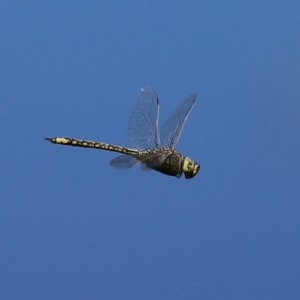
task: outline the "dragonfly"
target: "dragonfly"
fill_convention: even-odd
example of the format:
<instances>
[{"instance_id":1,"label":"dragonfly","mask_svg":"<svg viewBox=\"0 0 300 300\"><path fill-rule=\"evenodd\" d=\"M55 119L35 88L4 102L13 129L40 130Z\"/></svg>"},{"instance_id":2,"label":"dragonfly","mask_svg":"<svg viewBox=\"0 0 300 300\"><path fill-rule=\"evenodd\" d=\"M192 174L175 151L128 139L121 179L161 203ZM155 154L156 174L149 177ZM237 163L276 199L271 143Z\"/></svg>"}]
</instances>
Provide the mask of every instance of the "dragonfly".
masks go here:
<instances>
[{"instance_id":1,"label":"dragonfly","mask_svg":"<svg viewBox=\"0 0 300 300\"><path fill-rule=\"evenodd\" d=\"M60 137L46 138L44 139L54 144L105 150L123 154L111 160L110 165L117 168L126 169L130 168L139 163L141 164L143 170L154 170L164 174L180 178L183 172L186 179L192 178L200 171L200 165L188 157L185 157L175 149L176 146L181 136L182 131L187 119L197 100L197 96L194 92L186 98L166 121L159 130L158 124L159 110L159 99L155 90L149 86L140 90L137 101L131 114L129 120L127 136L129 147L125 147L96 141L65 137Z\"/></svg>"}]
</instances>

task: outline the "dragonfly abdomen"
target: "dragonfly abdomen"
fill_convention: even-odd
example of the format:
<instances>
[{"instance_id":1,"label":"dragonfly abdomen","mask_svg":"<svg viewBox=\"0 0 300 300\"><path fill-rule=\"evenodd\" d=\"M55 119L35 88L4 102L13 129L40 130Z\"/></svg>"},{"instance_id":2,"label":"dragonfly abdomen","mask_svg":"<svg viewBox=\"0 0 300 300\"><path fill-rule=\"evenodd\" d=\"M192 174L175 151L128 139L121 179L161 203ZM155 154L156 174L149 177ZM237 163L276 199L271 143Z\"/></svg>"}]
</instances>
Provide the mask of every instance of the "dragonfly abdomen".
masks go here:
<instances>
[{"instance_id":1,"label":"dragonfly abdomen","mask_svg":"<svg viewBox=\"0 0 300 300\"><path fill-rule=\"evenodd\" d=\"M137 155L139 151L137 150L132 149L111 144L98 142L96 141L92 141L80 139L71 138L63 137L56 137L52 138L44 138L54 144L56 144L67 145L77 147L91 148L110 151L115 152L121 153L129 155Z\"/></svg>"}]
</instances>

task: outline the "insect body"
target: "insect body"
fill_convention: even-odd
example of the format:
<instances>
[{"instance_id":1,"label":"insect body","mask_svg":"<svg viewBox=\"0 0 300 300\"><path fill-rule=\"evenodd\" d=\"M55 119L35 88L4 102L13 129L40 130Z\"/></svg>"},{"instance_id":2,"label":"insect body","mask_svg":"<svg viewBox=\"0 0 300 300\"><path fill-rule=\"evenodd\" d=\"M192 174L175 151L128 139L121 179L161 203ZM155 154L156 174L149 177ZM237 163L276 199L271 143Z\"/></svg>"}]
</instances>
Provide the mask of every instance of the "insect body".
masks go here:
<instances>
[{"instance_id":1,"label":"insect body","mask_svg":"<svg viewBox=\"0 0 300 300\"><path fill-rule=\"evenodd\" d=\"M181 134L184 125L190 112L194 106L196 101L196 94L191 94L178 108L171 116L162 127L159 132L158 127L159 102L155 89L149 88L142 89L129 120L128 137L130 148L94 141L63 137L45 138L51 143L79 147L99 149L121 153L122 155L117 157L111 161L111 165L118 168L129 168L140 162L144 168L152 169L167 175L179 177L184 174L187 179L193 178L200 171L200 165L188 157L183 157L175 148Z\"/></svg>"}]
</instances>

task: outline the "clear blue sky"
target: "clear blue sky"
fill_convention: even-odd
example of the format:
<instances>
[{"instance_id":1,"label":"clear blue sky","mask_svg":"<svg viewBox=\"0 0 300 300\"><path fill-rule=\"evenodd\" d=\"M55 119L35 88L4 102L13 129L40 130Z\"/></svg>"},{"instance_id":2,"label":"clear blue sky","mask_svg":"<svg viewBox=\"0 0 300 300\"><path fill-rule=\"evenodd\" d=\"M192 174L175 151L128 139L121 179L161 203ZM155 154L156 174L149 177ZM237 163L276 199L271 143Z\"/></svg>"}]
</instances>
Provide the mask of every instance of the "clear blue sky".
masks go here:
<instances>
[{"instance_id":1,"label":"clear blue sky","mask_svg":"<svg viewBox=\"0 0 300 300\"><path fill-rule=\"evenodd\" d=\"M300 186L300 121L300 2L294 1L143 1L0 1L0 104L1 144L0 153L0 299L234 299L300 299ZM188 121L177 149L201 163L201 172L192 180L178 179L153 172L142 172L138 167L128 171L116 170L108 165L114 153L52 145L42 139L49 136L70 136L126 145L126 130L129 116L140 88L151 85L157 90L161 101L161 119L165 119L188 94L198 92L198 102Z\"/></svg>"}]
</instances>

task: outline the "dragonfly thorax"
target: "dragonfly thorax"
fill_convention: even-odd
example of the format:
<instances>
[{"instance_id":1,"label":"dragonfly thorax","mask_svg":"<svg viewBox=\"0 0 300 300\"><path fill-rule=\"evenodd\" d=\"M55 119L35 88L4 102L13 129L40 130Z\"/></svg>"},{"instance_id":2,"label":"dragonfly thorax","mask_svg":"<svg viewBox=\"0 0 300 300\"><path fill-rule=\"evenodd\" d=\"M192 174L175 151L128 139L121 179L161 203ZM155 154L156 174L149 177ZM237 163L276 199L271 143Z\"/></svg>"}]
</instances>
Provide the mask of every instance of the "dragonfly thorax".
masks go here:
<instances>
[{"instance_id":1,"label":"dragonfly thorax","mask_svg":"<svg viewBox=\"0 0 300 300\"><path fill-rule=\"evenodd\" d=\"M167 175L179 177L184 173L186 179L193 178L198 172L201 166L188 157L183 157L179 152L174 149L170 148L157 148L159 149L147 150L139 151L137 155L134 155L140 162L145 164L149 168L150 168Z\"/></svg>"},{"instance_id":2,"label":"dragonfly thorax","mask_svg":"<svg viewBox=\"0 0 300 300\"><path fill-rule=\"evenodd\" d=\"M135 156L140 162L145 164L148 168L153 169L164 174L172 176L180 177L182 173L182 165L183 157L179 152L174 149L168 148L158 148L158 149L138 151L140 152Z\"/></svg>"}]
</instances>

